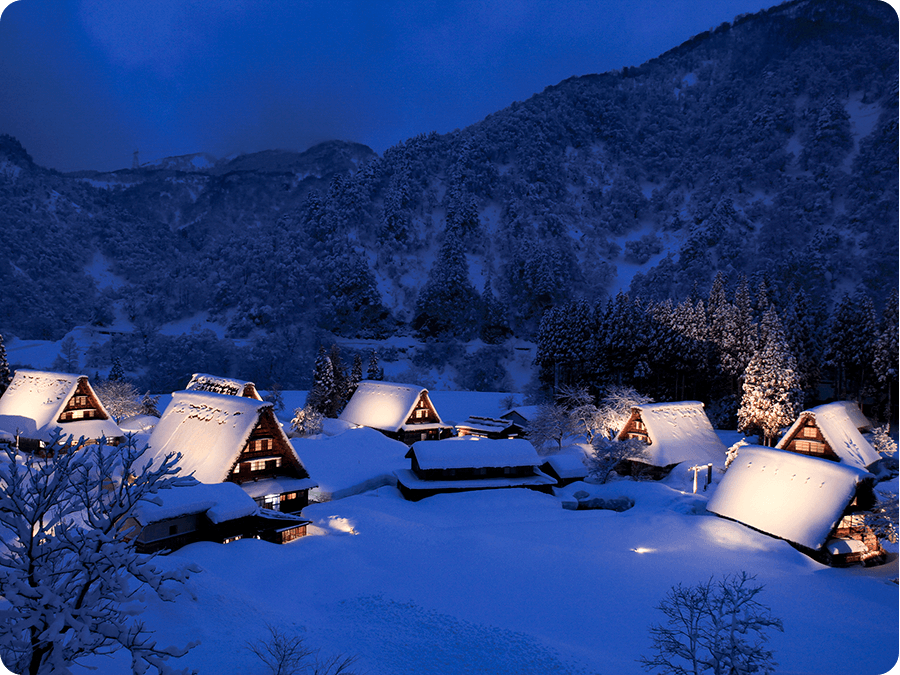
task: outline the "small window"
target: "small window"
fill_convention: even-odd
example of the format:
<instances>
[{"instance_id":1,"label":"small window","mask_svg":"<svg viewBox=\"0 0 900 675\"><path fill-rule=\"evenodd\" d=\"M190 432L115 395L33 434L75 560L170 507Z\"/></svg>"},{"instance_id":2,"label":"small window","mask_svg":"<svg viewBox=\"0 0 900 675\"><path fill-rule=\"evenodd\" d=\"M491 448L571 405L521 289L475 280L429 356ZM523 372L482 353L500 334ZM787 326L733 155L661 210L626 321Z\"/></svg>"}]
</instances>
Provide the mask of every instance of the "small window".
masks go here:
<instances>
[{"instance_id":1,"label":"small window","mask_svg":"<svg viewBox=\"0 0 900 675\"><path fill-rule=\"evenodd\" d=\"M803 428L803 437L808 438L817 438L817 432L816 427L812 426L808 426Z\"/></svg>"}]
</instances>

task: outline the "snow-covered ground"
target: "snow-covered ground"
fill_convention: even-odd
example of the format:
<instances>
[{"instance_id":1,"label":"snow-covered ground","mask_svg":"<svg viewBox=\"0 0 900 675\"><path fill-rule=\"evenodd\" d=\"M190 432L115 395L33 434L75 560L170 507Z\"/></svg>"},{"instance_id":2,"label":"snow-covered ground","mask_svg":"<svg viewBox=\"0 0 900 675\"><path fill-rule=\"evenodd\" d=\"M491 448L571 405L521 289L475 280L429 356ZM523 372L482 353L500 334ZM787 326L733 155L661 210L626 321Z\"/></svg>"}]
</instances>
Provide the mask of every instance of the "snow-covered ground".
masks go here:
<instances>
[{"instance_id":1,"label":"snow-covered ground","mask_svg":"<svg viewBox=\"0 0 900 675\"><path fill-rule=\"evenodd\" d=\"M685 494L661 484L626 482L611 483L601 490L609 497L629 496L636 506L625 512L563 510L555 497L519 489L440 495L414 503L404 501L393 486L308 508L303 513L317 524L313 535L281 547L257 541L191 545L162 560L166 566L194 562L203 570L191 579L190 592L175 603L154 603L143 618L164 644L201 640L180 665L195 667L201 673L264 672L244 644L266 636L266 623L300 635L325 654L358 654L360 669L372 675L486 673L501 674L642 673L636 659L649 652L648 626L663 619L655 607L674 583L692 584L746 569L766 586L761 598L784 623L785 633L775 633L770 643L782 673L858 675L888 672L897 659L897 561L877 568L830 569L817 564L785 543L704 512L705 497ZM99 672L120 673L111 661Z\"/></svg>"},{"instance_id":2,"label":"snow-covered ground","mask_svg":"<svg viewBox=\"0 0 900 675\"><path fill-rule=\"evenodd\" d=\"M195 543L159 560L166 567L194 563L202 570L190 579L188 591L174 604L153 600L142 618L163 645L200 641L178 664L204 673L267 672L245 645L268 635L267 624L298 635L324 655L357 655L358 669L371 675L541 674L626 674L643 672L636 659L651 652L647 627L664 619L656 606L675 583L690 585L746 570L766 587L759 599L784 623L784 633L773 633L769 644L778 662L777 673L819 675L875 675L892 670L898 655L898 571L896 551L884 567L832 569L816 563L786 543L706 512L705 507L721 476L716 475L708 491L691 495L691 472L677 470L662 483L619 480L602 486L574 484L554 496L518 488L434 496L415 503L405 501L393 485L375 486L397 466L408 466L404 446L365 429L344 430L330 422L321 438L293 441L311 474L330 492L351 496L308 506L302 514L314 522L310 536L282 546L247 539L226 545ZM562 499L580 488L601 499L627 498L636 505L625 511L562 509ZM476 413L491 403L453 393L434 392L435 405L446 416ZM127 658L94 661L101 674L127 672ZM719 432L726 445L739 439L733 432Z\"/></svg>"}]
</instances>

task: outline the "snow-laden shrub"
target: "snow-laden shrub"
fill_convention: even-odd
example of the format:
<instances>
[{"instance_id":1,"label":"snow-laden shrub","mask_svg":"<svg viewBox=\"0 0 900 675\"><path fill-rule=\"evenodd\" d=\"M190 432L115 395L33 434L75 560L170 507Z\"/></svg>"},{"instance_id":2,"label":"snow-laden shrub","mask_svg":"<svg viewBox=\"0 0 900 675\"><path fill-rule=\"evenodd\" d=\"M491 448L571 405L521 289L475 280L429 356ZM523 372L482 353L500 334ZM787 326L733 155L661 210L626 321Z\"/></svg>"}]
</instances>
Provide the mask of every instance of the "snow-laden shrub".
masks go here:
<instances>
[{"instance_id":1,"label":"snow-laden shrub","mask_svg":"<svg viewBox=\"0 0 900 675\"><path fill-rule=\"evenodd\" d=\"M309 436L318 434L322 432L325 417L319 412L308 405L294 410L294 416L291 421L291 435L297 437Z\"/></svg>"}]
</instances>

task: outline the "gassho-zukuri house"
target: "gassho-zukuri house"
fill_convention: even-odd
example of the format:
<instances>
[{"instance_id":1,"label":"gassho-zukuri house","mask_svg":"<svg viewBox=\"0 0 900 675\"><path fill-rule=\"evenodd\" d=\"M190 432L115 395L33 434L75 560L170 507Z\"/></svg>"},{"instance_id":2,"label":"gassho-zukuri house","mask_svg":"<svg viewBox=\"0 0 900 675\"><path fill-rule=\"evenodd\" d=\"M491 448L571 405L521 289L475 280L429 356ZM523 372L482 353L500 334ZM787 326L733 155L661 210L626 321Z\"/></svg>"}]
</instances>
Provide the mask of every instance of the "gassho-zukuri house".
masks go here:
<instances>
[{"instance_id":1,"label":"gassho-zukuri house","mask_svg":"<svg viewBox=\"0 0 900 675\"><path fill-rule=\"evenodd\" d=\"M800 454L822 458L862 469L868 469L882 458L861 432L870 429L870 424L856 404L850 401L837 401L803 411L777 444L776 448Z\"/></svg>"},{"instance_id":2,"label":"gassho-zukuri house","mask_svg":"<svg viewBox=\"0 0 900 675\"><path fill-rule=\"evenodd\" d=\"M452 433L452 427L441 420L430 398L426 389L414 385L365 380L360 382L344 409L339 416L341 420L357 426L373 428L394 439L410 445L418 441L431 440L438 440L449 437Z\"/></svg>"},{"instance_id":3,"label":"gassho-zukuri house","mask_svg":"<svg viewBox=\"0 0 900 675\"><path fill-rule=\"evenodd\" d=\"M411 468L395 471L399 490L408 499L415 500L442 492L453 492L483 489L526 487L546 491L557 482L538 468L541 460L531 443L524 439L488 439L470 436L446 439L440 442L415 442L405 456L411 460Z\"/></svg>"},{"instance_id":4,"label":"gassho-zukuri house","mask_svg":"<svg viewBox=\"0 0 900 675\"><path fill-rule=\"evenodd\" d=\"M616 468L617 472L624 475L648 475L654 478L663 478L678 464L685 462L720 465L725 462L726 448L715 432L705 412L703 403L696 401L682 401L645 404L633 407L629 418L617 436L617 440L638 439L644 444L641 455L619 463Z\"/></svg>"},{"instance_id":5,"label":"gassho-zukuri house","mask_svg":"<svg viewBox=\"0 0 900 675\"><path fill-rule=\"evenodd\" d=\"M83 438L86 444L95 444L103 437L109 445L115 445L124 440L124 434L110 416L90 385L87 376L81 375L19 369L5 392L0 399L0 432L5 432L20 451L40 453L57 432L74 442Z\"/></svg>"},{"instance_id":6,"label":"gassho-zukuri house","mask_svg":"<svg viewBox=\"0 0 900 675\"><path fill-rule=\"evenodd\" d=\"M784 540L815 559L829 565L840 566L858 563L869 565L882 562L885 554L873 532L866 525L864 511L872 507L874 476L862 469L828 460L761 446L744 446L723 477L707 506L708 511L743 524L764 533Z\"/></svg>"},{"instance_id":7,"label":"gassho-zukuri house","mask_svg":"<svg viewBox=\"0 0 900 675\"><path fill-rule=\"evenodd\" d=\"M192 391L199 391L245 397L263 401L253 382L245 381L202 373L194 373L185 390Z\"/></svg>"},{"instance_id":8,"label":"gassho-zukuri house","mask_svg":"<svg viewBox=\"0 0 900 675\"><path fill-rule=\"evenodd\" d=\"M183 456L180 463L183 475L191 475L202 483L232 482L238 484L262 507L287 512L297 512L308 504L308 491L316 485L294 450L274 413L272 403L249 398L215 393L182 391L175 392L149 439L147 457L160 459L170 453L180 452Z\"/></svg>"}]
</instances>

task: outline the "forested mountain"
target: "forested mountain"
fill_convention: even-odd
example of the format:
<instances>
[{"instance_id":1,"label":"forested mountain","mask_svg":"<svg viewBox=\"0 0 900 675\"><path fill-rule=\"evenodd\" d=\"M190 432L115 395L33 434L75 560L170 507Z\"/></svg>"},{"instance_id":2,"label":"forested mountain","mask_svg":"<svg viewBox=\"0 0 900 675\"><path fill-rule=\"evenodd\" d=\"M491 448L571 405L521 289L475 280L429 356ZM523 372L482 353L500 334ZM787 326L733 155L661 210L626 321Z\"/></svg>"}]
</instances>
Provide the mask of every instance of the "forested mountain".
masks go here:
<instances>
[{"instance_id":1,"label":"forested mountain","mask_svg":"<svg viewBox=\"0 0 900 675\"><path fill-rule=\"evenodd\" d=\"M754 288L763 280L774 303L791 288L829 307L849 291L864 290L880 309L898 282L897 18L887 4L871 0L799 0L721 25L636 68L566 80L460 131L414 137L379 156L363 145L331 141L301 153L271 151L216 161L199 154L110 173L83 172L65 175L36 166L15 138L0 137L0 330L21 337L57 339L76 324L110 324L118 314L132 325L147 352L161 324L198 315L225 327L229 340L252 338L259 359L243 358L239 376L291 382L291 374L276 371L301 353L309 360L315 331L346 337L380 337L401 332L447 339L534 337L545 310L574 298L592 303L626 290L651 302L707 294L717 271L734 287L743 274ZM261 354L279 354L275 364Z\"/></svg>"}]
</instances>

